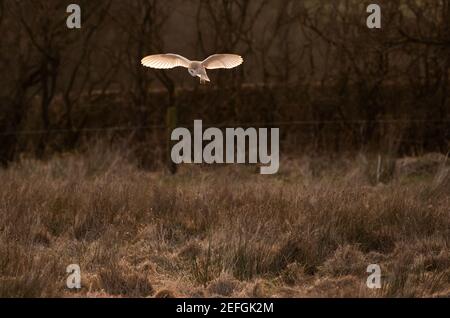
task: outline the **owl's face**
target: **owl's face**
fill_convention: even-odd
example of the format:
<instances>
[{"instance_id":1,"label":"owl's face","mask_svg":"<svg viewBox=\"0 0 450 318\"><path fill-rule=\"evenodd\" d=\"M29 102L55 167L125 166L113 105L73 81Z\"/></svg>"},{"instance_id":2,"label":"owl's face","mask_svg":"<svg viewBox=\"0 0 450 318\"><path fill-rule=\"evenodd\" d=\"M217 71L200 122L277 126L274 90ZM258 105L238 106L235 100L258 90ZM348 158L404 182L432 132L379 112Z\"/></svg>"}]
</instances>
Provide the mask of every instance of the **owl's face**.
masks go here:
<instances>
[{"instance_id":1,"label":"owl's face","mask_svg":"<svg viewBox=\"0 0 450 318\"><path fill-rule=\"evenodd\" d=\"M188 71L191 76L196 77L197 76L197 72L193 69L189 68Z\"/></svg>"}]
</instances>

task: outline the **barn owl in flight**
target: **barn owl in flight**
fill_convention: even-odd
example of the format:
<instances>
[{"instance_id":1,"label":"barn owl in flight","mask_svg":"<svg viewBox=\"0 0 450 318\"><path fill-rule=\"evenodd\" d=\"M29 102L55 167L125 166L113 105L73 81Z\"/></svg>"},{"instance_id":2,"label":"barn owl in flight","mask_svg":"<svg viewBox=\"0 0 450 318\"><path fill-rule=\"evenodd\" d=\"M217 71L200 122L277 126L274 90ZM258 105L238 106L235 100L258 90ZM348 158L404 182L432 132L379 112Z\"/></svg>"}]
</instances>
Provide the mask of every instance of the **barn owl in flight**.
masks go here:
<instances>
[{"instance_id":1,"label":"barn owl in flight","mask_svg":"<svg viewBox=\"0 0 450 318\"><path fill-rule=\"evenodd\" d=\"M168 53L170 54L162 54L150 55L142 59L141 62L144 66L156 69L171 69L177 67L183 67L187 68L189 73L191 76L200 78L200 83L210 82L205 69L230 69L238 66L242 64L243 60L241 56L233 54L214 54L202 61L191 61L181 55Z\"/></svg>"}]
</instances>

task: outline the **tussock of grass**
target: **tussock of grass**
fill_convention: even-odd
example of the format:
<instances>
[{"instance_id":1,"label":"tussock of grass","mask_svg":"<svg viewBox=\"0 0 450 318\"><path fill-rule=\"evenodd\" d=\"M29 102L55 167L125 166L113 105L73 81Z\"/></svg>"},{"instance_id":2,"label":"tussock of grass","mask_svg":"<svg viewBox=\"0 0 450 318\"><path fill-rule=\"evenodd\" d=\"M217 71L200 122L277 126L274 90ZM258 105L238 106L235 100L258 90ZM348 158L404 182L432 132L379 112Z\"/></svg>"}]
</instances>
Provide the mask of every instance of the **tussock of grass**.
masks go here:
<instances>
[{"instance_id":1,"label":"tussock of grass","mask_svg":"<svg viewBox=\"0 0 450 318\"><path fill-rule=\"evenodd\" d=\"M151 296L154 292L153 286L152 286L146 273L137 271L135 269L115 263L106 264L99 272L100 286L108 293L114 295L124 295L130 297L142 297Z\"/></svg>"},{"instance_id":2,"label":"tussock of grass","mask_svg":"<svg viewBox=\"0 0 450 318\"><path fill-rule=\"evenodd\" d=\"M450 287L450 192L448 168L444 163L432 177L412 178L394 174L389 183L374 185L372 176L367 174L369 160L347 158L318 167L317 159L305 158L283 162L279 176L260 176L252 168L235 166L219 167L183 166L177 176L169 176L162 172L146 172L141 170L122 153L95 148L90 152L56 157L47 162L24 160L0 172L0 255L0 296L42 297L47 296L109 296L154 297L255 296L259 297L336 296L344 297L413 296L422 297L447 295ZM367 264L377 263L382 267L383 289L375 291L365 288ZM66 289L66 266L73 263L80 264L82 272L82 289L76 292Z\"/></svg>"}]
</instances>

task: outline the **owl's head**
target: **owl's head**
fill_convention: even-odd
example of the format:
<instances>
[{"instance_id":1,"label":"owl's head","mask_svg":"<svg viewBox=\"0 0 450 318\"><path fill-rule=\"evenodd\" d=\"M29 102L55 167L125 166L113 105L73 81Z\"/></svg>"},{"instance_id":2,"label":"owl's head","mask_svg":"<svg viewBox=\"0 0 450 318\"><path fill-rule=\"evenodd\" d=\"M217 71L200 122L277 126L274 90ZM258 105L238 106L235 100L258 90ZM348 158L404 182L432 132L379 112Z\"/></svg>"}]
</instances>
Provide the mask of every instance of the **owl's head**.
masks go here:
<instances>
[{"instance_id":1,"label":"owl's head","mask_svg":"<svg viewBox=\"0 0 450 318\"><path fill-rule=\"evenodd\" d=\"M193 69L189 68L188 71L191 76L196 77L197 76L197 72Z\"/></svg>"}]
</instances>

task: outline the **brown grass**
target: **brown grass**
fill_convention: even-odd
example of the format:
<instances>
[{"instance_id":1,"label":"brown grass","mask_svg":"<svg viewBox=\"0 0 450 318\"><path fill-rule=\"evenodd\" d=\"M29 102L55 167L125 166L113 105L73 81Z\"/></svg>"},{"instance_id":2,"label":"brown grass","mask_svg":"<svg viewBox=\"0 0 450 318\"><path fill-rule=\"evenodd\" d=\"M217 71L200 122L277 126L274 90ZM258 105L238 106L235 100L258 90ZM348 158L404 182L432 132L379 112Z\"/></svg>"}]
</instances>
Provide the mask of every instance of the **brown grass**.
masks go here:
<instances>
[{"instance_id":1,"label":"brown grass","mask_svg":"<svg viewBox=\"0 0 450 318\"><path fill-rule=\"evenodd\" d=\"M23 160L0 173L0 297L96 297L100 296L157 297L326 297L406 297L450 296L450 173L445 163L435 171L414 176L397 174L389 183L375 185L367 171L370 161L361 157L350 159L343 158L323 165L317 174L318 157L283 161L277 176L260 176L252 166L207 167L203 166L183 166L177 176L139 170L132 160L123 157L123 153L97 148L88 153L56 157L47 162ZM73 263L80 264L82 273L82 290L72 292L66 288L66 266ZM372 290L366 287L367 265L377 263L383 271L382 290Z\"/></svg>"}]
</instances>

